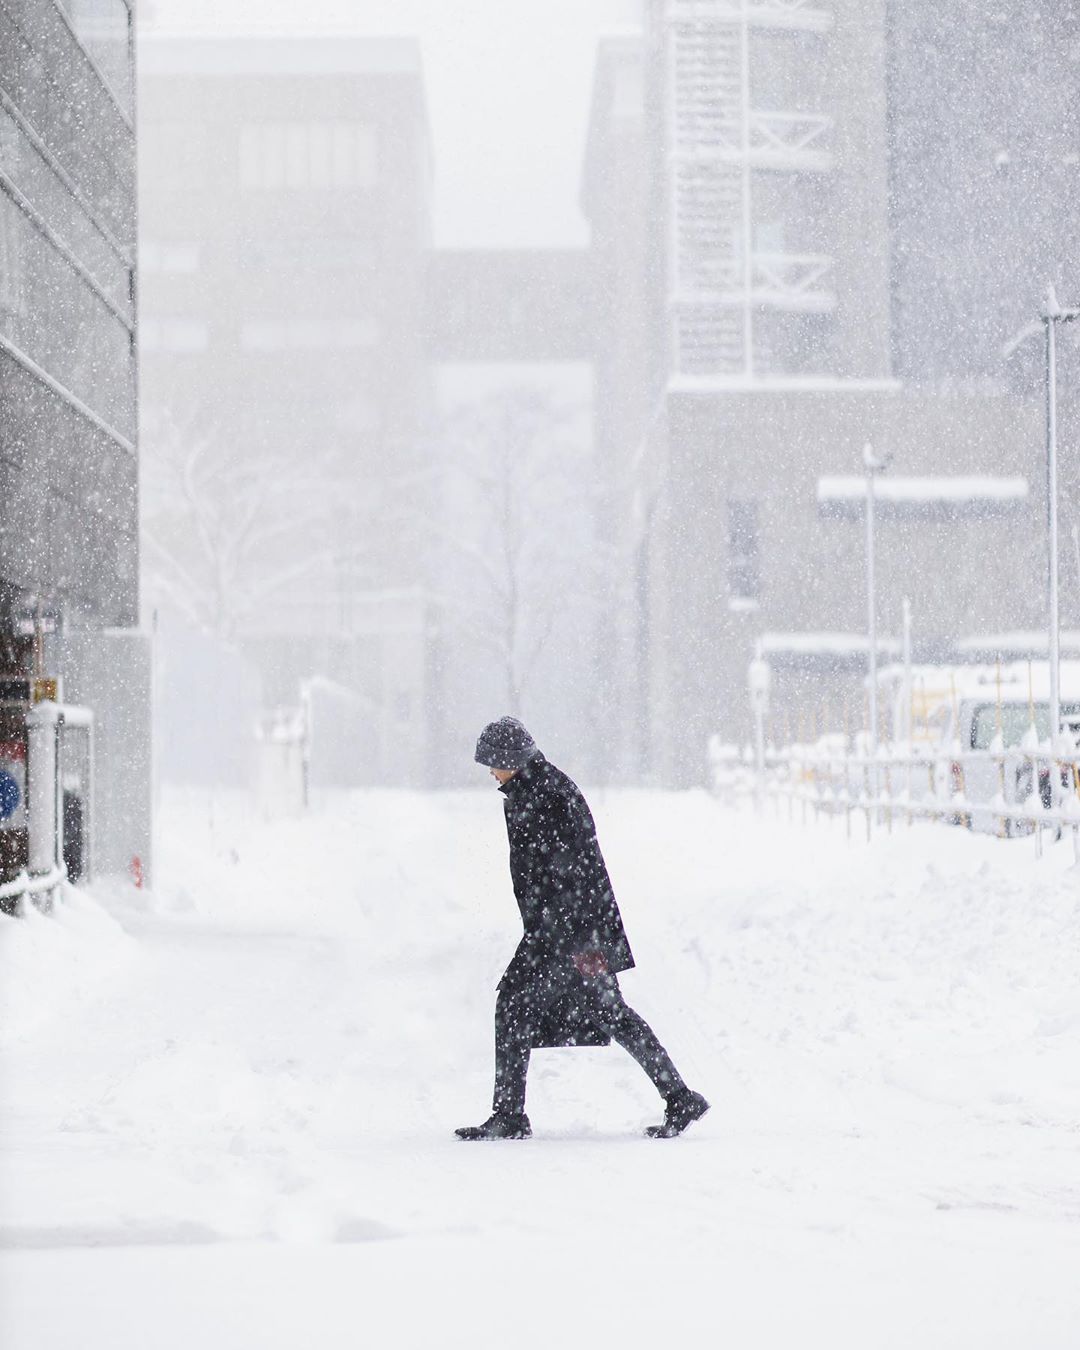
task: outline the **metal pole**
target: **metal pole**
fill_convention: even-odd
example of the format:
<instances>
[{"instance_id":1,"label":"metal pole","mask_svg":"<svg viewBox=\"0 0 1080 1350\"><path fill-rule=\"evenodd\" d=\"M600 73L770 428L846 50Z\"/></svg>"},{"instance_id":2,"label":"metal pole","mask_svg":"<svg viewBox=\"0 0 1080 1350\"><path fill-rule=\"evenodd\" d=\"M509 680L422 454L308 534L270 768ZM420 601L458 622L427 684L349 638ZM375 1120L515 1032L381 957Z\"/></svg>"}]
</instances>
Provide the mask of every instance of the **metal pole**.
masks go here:
<instances>
[{"instance_id":1,"label":"metal pole","mask_svg":"<svg viewBox=\"0 0 1080 1350\"><path fill-rule=\"evenodd\" d=\"M1080 588L1080 528L1073 524L1071 532L1071 536L1073 541L1076 564L1077 587Z\"/></svg>"},{"instance_id":2,"label":"metal pole","mask_svg":"<svg viewBox=\"0 0 1080 1350\"><path fill-rule=\"evenodd\" d=\"M869 740L870 766L869 783L871 799L876 801L877 795L878 715L875 556L875 469L871 449L867 446L865 456L867 481L866 525L867 600L868 610L868 668L869 688L868 693L870 733Z\"/></svg>"},{"instance_id":3,"label":"metal pole","mask_svg":"<svg viewBox=\"0 0 1080 1350\"><path fill-rule=\"evenodd\" d=\"M743 287L744 295L743 335L744 345L744 369L747 379L754 377L753 325L752 296L753 292L753 256L750 145L750 116L751 110L749 44L749 15L748 0L741 0L740 65L742 132L741 138L742 178Z\"/></svg>"},{"instance_id":4,"label":"metal pole","mask_svg":"<svg viewBox=\"0 0 1080 1350\"><path fill-rule=\"evenodd\" d=\"M764 721L768 706L770 679L770 670L762 655L762 646L759 640L755 656L750 662L748 670L748 686L754 718L755 740L756 777L757 781L756 796L759 811L763 809L766 789L766 774Z\"/></svg>"},{"instance_id":5,"label":"metal pole","mask_svg":"<svg viewBox=\"0 0 1080 1350\"><path fill-rule=\"evenodd\" d=\"M912 612L910 600L906 598L903 601L903 663L904 667L903 698L900 721L902 739L910 749L913 739L913 711L912 706L913 694L912 655L911 643L912 633Z\"/></svg>"},{"instance_id":6,"label":"metal pole","mask_svg":"<svg viewBox=\"0 0 1080 1350\"><path fill-rule=\"evenodd\" d=\"M1056 362L1056 328L1058 317L1056 301L1051 287L1045 317L1046 343L1046 421L1049 609L1049 649L1051 753L1056 755L1060 728L1059 647L1060 620L1059 615L1058 496ZM1060 783L1055 763L1051 763L1051 808L1056 810L1060 797Z\"/></svg>"}]
</instances>

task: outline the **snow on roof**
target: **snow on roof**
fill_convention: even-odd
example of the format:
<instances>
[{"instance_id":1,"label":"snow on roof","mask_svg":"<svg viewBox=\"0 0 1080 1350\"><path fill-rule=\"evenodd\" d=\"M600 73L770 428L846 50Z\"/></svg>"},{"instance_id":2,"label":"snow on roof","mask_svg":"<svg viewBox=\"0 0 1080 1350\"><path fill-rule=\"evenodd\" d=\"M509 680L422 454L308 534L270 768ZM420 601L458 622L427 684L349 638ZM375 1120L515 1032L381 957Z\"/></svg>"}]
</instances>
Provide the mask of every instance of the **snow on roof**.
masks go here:
<instances>
[{"instance_id":1,"label":"snow on roof","mask_svg":"<svg viewBox=\"0 0 1080 1350\"><path fill-rule=\"evenodd\" d=\"M844 378L829 376L770 376L760 377L680 374L669 379L666 390L670 394L709 394L739 392L775 394L784 393L897 393L902 387L899 381L890 379L856 378Z\"/></svg>"},{"instance_id":2,"label":"snow on roof","mask_svg":"<svg viewBox=\"0 0 1080 1350\"><path fill-rule=\"evenodd\" d=\"M139 75L420 74L422 68L419 41L410 37L365 37L352 34L306 33L235 36L206 36L154 34L140 37L138 45Z\"/></svg>"},{"instance_id":3,"label":"snow on roof","mask_svg":"<svg viewBox=\"0 0 1080 1350\"><path fill-rule=\"evenodd\" d=\"M1026 479L1018 477L963 476L898 477L878 477L875 483L875 496L884 502L904 502L934 504L957 504L971 502L1003 502L1026 501L1030 492ZM817 494L818 502L861 502L867 495L866 476L825 476L818 479Z\"/></svg>"},{"instance_id":4,"label":"snow on roof","mask_svg":"<svg viewBox=\"0 0 1080 1350\"><path fill-rule=\"evenodd\" d=\"M1047 630L1017 630L1017 631L972 635L956 641L955 648L958 655L983 655L1008 657L1041 656L1045 658L1049 645L1049 636ZM1059 637L1061 652L1080 655L1080 630L1061 630Z\"/></svg>"},{"instance_id":5,"label":"snow on roof","mask_svg":"<svg viewBox=\"0 0 1080 1350\"><path fill-rule=\"evenodd\" d=\"M1002 702L1026 702L1030 697L1041 702L1049 698L1049 667L1046 661L1023 662L1001 664L957 665L914 665L911 672L914 689L921 699L949 703L954 698L965 701L997 701L999 687ZM1062 699L1080 702L1080 661L1061 661L1060 666L1060 686ZM905 677L904 666L891 663L879 671L879 683L900 687Z\"/></svg>"},{"instance_id":6,"label":"snow on roof","mask_svg":"<svg viewBox=\"0 0 1080 1350\"><path fill-rule=\"evenodd\" d=\"M821 632L799 631L785 633L767 632L761 636L761 647L764 655L803 655L844 657L865 656L870 648L867 635L839 632ZM896 653L901 650L901 644L894 639L878 638L878 649L883 652Z\"/></svg>"}]
</instances>

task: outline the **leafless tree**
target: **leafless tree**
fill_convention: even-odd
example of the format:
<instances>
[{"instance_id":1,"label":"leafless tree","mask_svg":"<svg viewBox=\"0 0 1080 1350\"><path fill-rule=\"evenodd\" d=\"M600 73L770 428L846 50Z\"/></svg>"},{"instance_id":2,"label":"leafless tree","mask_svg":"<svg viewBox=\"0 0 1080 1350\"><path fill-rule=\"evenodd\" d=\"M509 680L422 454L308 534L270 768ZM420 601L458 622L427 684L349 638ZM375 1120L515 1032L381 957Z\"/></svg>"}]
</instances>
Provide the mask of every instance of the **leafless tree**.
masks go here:
<instances>
[{"instance_id":1,"label":"leafless tree","mask_svg":"<svg viewBox=\"0 0 1080 1350\"><path fill-rule=\"evenodd\" d=\"M229 639L291 590L326 586L347 561L333 546L328 513L334 500L332 464L246 453L230 444L219 426L171 423L144 438L143 511L144 573L152 602L169 604L195 625Z\"/></svg>"}]
</instances>

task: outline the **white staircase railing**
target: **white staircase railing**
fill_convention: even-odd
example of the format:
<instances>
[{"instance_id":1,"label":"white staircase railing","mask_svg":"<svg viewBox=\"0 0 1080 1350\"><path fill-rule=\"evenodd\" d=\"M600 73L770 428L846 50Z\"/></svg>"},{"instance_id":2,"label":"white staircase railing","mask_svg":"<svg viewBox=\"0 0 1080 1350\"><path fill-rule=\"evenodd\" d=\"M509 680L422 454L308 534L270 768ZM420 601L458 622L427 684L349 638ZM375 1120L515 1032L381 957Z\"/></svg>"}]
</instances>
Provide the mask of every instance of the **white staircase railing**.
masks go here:
<instances>
[{"instance_id":1,"label":"white staircase railing","mask_svg":"<svg viewBox=\"0 0 1080 1350\"><path fill-rule=\"evenodd\" d=\"M828 312L835 308L836 296L828 284L834 269L834 260L827 255L809 254L777 254L755 253L752 258L752 298L756 303L794 310L821 312Z\"/></svg>"}]
</instances>

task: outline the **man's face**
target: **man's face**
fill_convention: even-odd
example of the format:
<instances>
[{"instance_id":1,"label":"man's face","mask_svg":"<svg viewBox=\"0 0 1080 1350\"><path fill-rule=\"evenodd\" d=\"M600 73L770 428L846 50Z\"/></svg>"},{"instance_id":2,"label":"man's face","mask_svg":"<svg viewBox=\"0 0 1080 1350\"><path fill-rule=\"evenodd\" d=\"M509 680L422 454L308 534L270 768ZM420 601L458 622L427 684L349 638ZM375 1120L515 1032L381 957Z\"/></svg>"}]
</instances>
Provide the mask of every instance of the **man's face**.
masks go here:
<instances>
[{"instance_id":1,"label":"man's face","mask_svg":"<svg viewBox=\"0 0 1080 1350\"><path fill-rule=\"evenodd\" d=\"M490 771L492 777L496 779L500 786L506 784L515 774L515 770L491 768Z\"/></svg>"}]
</instances>

